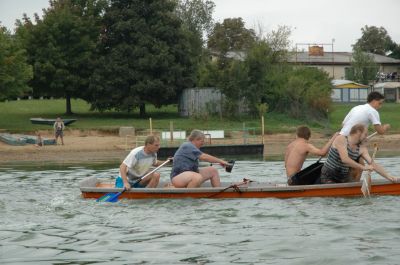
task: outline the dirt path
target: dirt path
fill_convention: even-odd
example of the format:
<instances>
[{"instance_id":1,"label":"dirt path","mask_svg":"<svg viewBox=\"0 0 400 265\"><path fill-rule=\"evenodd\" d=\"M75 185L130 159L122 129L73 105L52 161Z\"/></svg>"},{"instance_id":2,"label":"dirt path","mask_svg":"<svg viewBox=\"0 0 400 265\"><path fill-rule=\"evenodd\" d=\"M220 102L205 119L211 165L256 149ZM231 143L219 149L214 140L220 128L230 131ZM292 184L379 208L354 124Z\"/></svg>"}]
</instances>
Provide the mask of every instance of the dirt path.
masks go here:
<instances>
[{"instance_id":1,"label":"dirt path","mask_svg":"<svg viewBox=\"0 0 400 265\"><path fill-rule=\"evenodd\" d=\"M41 147L36 147L32 145L20 146L11 146L0 142L0 163L5 164L12 162L47 161L58 163L75 163L95 161L122 161L124 158L135 145L134 139L110 135L104 135L96 131L88 132L73 131L67 132L64 138L65 145L52 145ZM264 154L267 158L270 156L283 156L287 144L294 139L294 134L274 134L264 136L265 145ZM394 135L376 136L371 141L370 147L374 143L378 143L381 154L386 153L395 153L400 154L400 133ZM328 141L328 137L317 134L313 134L311 140L314 145L321 147ZM243 139L224 141L224 144L243 144ZM52 135L44 133L43 137L52 139ZM258 138L258 143L262 140ZM218 143L216 140L212 143Z\"/></svg>"}]
</instances>

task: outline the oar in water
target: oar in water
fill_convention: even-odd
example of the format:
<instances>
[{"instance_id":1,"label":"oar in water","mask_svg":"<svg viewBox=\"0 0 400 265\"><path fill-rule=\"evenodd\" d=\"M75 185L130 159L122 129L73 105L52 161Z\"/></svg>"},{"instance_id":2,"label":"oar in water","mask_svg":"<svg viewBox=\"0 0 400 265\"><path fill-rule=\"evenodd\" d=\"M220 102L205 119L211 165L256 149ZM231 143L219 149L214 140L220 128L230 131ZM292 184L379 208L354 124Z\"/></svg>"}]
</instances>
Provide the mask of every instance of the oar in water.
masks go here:
<instances>
[{"instance_id":1,"label":"oar in water","mask_svg":"<svg viewBox=\"0 0 400 265\"><path fill-rule=\"evenodd\" d=\"M99 202L117 202L119 198L120 195L126 191L126 188L123 189L123 190L117 193L107 193L95 201ZM173 159L169 158L159 166L155 168L143 176L134 183L135 184L139 183L142 180L156 171L168 163Z\"/></svg>"},{"instance_id":2,"label":"oar in water","mask_svg":"<svg viewBox=\"0 0 400 265\"><path fill-rule=\"evenodd\" d=\"M362 184L361 190L365 198L370 196L371 186L371 175L372 171L370 170L369 169L366 175L363 179L363 183ZM370 165L372 165L373 162L375 158L376 153L378 149L378 145L376 144L374 144L374 150L371 161Z\"/></svg>"}]
</instances>

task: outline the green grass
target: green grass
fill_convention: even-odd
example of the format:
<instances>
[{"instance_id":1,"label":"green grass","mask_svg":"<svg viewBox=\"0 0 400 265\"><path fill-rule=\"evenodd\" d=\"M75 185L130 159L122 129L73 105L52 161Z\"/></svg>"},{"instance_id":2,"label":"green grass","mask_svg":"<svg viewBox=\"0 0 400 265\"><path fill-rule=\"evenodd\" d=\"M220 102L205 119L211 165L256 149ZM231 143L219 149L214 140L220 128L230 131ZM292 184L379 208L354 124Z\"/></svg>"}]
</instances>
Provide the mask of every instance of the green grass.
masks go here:
<instances>
[{"instance_id":1,"label":"green grass","mask_svg":"<svg viewBox=\"0 0 400 265\"><path fill-rule=\"evenodd\" d=\"M390 133L400 133L400 104L392 103L384 103L382 107L379 111L382 124L383 123L389 123L391 126ZM350 110L353 107L358 104L334 104L333 109L330 115L330 128L334 129L337 128L341 128L341 124L344 118Z\"/></svg>"},{"instance_id":2,"label":"green grass","mask_svg":"<svg viewBox=\"0 0 400 265\"><path fill-rule=\"evenodd\" d=\"M240 120L222 120L217 117L211 117L207 119L183 118L178 115L176 105L171 105L158 109L150 105L146 106L148 118L140 118L137 110L132 113L108 111L102 113L89 110L89 104L82 100L72 100L72 109L74 114L70 116L64 115L65 111L65 100L20 100L20 101L0 102L0 129L12 132L32 132L38 129L52 129L50 126L30 124L29 118L35 117L50 118L55 118L60 115L63 118L75 118L79 120L67 127L82 130L100 130L104 131L117 132L119 127L124 126L130 126L134 127L138 130L144 130L149 128L149 117L152 118L153 129L169 130L170 122L174 122L174 130L185 130L189 131L195 128L202 129L241 130L245 124L245 128L253 128L259 133L261 125L260 119L250 118L243 118ZM343 118L353 105L347 104L335 104L333 110L330 114L329 124L325 122L318 123L309 121L299 120L293 119L283 114L275 113L267 113L265 117L265 127L266 133L289 132L294 132L295 128L300 125L309 125L314 131L327 132L331 132L339 129ZM400 122L399 118L400 108L400 104L389 103L385 103L380 112L382 122L391 124L392 128L391 132L400 132Z\"/></svg>"}]
</instances>

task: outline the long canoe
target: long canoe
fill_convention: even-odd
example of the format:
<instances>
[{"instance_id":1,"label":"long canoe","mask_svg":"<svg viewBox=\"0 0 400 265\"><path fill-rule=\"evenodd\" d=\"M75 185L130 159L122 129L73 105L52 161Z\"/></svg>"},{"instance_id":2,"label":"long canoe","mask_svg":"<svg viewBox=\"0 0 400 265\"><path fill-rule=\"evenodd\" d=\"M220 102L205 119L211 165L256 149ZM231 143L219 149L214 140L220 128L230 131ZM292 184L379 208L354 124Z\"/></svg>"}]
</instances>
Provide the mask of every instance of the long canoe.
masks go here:
<instances>
[{"instance_id":1,"label":"long canoe","mask_svg":"<svg viewBox=\"0 0 400 265\"><path fill-rule=\"evenodd\" d=\"M211 198L215 199L230 198L288 198L311 197L348 197L363 196L360 182L335 184L309 185L289 186L286 184L276 184L257 182L242 182L240 183L221 183L221 187L215 188L205 185L199 188L176 188L164 187L166 183L160 183L159 187L155 188L148 188L132 189L123 193L120 197L122 199L170 199L193 198ZM83 198L97 199L110 192L121 192L122 188L114 188L114 183L101 180L93 175L82 180L80 184L80 188ZM377 180L373 182L370 191L371 195L400 195L400 181L395 183L384 180Z\"/></svg>"},{"instance_id":2,"label":"long canoe","mask_svg":"<svg viewBox=\"0 0 400 265\"><path fill-rule=\"evenodd\" d=\"M53 126L56 120L57 119L53 119L35 118L30 118L31 123L34 124L48 125L52 125ZM64 125L66 126L78 120L76 119L63 119Z\"/></svg>"},{"instance_id":3,"label":"long canoe","mask_svg":"<svg viewBox=\"0 0 400 265\"><path fill-rule=\"evenodd\" d=\"M27 135L15 134L1 133L0 136L0 141L1 141L7 144L16 146L20 146L28 144L36 144L37 140L37 136ZM46 145L52 145L56 144L56 143L55 139L51 139L43 138L43 144Z\"/></svg>"}]
</instances>

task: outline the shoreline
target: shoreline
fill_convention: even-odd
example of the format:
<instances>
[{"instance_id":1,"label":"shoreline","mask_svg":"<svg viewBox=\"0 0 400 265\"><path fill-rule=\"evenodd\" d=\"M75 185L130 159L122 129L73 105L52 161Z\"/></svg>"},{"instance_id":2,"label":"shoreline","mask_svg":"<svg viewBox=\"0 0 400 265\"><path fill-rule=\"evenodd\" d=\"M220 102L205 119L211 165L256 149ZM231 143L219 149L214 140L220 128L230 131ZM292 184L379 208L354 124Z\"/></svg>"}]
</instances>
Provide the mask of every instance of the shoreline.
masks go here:
<instances>
[{"instance_id":1,"label":"shoreline","mask_svg":"<svg viewBox=\"0 0 400 265\"><path fill-rule=\"evenodd\" d=\"M49 145L42 147L37 147L33 145L17 146L13 146L0 142L0 164L4 165L21 162L34 162L65 163L73 164L80 163L88 163L101 161L113 163L113 162L120 163L135 145L134 139L107 134L102 135L97 132L82 135L77 132L66 133L64 137L65 145ZM264 154L263 158L267 160L283 160L285 149L290 142L295 139L295 134L276 134L264 135ZM400 155L400 134L390 134L382 136L380 135L373 137L370 141L369 146L371 150L374 143L378 143L379 149L377 157ZM309 142L320 148L329 140L330 136L327 137L321 134L313 134ZM243 144L243 139L226 139L223 144ZM44 138L52 138L52 135L43 135ZM213 140L213 143L218 144L219 142ZM261 143L261 137L259 139L257 143Z\"/></svg>"}]
</instances>

